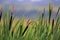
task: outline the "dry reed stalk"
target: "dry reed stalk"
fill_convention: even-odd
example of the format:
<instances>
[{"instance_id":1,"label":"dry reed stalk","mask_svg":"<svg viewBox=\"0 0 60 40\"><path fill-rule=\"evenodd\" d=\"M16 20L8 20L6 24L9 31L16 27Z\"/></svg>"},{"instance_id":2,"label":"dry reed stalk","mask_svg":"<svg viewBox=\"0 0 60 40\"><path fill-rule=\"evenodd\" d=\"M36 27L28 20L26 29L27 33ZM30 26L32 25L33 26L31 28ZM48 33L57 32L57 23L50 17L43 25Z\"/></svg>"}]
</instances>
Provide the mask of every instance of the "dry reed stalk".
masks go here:
<instances>
[{"instance_id":1,"label":"dry reed stalk","mask_svg":"<svg viewBox=\"0 0 60 40\"><path fill-rule=\"evenodd\" d=\"M42 18L41 23L42 25L44 20L45 9L44 7L42 14Z\"/></svg>"},{"instance_id":2,"label":"dry reed stalk","mask_svg":"<svg viewBox=\"0 0 60 40\"><path fill-rule=\"evenodd\" d=\"M13 18L13 14L14 10L14 5L12 5L12 10L10 19L9 26L9 30L12 28L12 34L13 36L14 28L14 27L11 27L12 25L13 20L12 22Z\"/></svg>"},{"instance_id":3,"label":"dry reed stalk","mask_svg":"<svg viewBox=\"0 0 60 40\"><path fill-rule=\"evenodd\" d=\"M50 23L51 17L53 6L51 2L49 5L49 25Z\"/></svg>"},{"instance_id":4,"label":"dry reed stalk","mask_svg":"<svg viewBox=\"0 0 60 40\"><path fill-rule=\"evenodd\" d=\"M0 20L1 22L2 14L2 7L0 10Z\"/></svg>"},{"instance_id":5,"label":"dry reed stalk","mask_svg":"<svg viewBox=\"0 0 60 40\"><path fill-rule=\"evenodd\" d=\"M28 19L26 28L25 29L23 33L22 32L22 37L26 31L27 30L29 25L31 22L31 21L32 20Z\"/></svg>"},{"instance_id":6,"label":"dry reed stalk","mask_svg":"<svg viewBox=\"0 0 60 40\"><path fill-rule=\"evenodd\" d=\"M53 35L53 31L54 23L54 18L52 21L52 33Z\"/></svg>"}]
</instances>

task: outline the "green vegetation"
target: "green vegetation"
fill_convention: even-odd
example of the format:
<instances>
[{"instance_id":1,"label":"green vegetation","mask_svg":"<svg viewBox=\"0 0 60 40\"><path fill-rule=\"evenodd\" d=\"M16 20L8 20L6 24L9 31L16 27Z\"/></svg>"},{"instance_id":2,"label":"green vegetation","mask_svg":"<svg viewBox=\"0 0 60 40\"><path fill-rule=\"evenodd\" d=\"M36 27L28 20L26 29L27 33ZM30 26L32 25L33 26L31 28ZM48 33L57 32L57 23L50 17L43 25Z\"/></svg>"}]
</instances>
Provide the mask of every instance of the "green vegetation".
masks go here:
<instances>
[{"instance_id":1,"label":"green vegetation","mask_svg":"<svg viewBox=\"0 0 60 40\"><path fill-rule=\"evenodd\" d=\"M14 18L14 15L12 15L10 16L9 11L6 11L5 15L2 17L2 12L0 12L0 40L60 40L60 15L58 15L60 9L60 7L58 9L56 16L57 17L57 21L56 20L54 20L54 18L53 19L51 19L51 14L52 14L52 4L49 5L49 19L44 19L45 7L42 14L42 17L35 21L33 21L29 19L29 20L27 20L26 24L24 23L24 20L25 20L24 18L21 17L20 19L17 20L17 19ZM15 25L13 24L13 21L14 21ZM13 12L11 13L12 14ZM15 20L15 21L14 20ZM37 22L38 21L38 22ZM16 23L15 22L16 22ZM13 26L12 26L13 25Z\"/></svg>"}]
</instances>

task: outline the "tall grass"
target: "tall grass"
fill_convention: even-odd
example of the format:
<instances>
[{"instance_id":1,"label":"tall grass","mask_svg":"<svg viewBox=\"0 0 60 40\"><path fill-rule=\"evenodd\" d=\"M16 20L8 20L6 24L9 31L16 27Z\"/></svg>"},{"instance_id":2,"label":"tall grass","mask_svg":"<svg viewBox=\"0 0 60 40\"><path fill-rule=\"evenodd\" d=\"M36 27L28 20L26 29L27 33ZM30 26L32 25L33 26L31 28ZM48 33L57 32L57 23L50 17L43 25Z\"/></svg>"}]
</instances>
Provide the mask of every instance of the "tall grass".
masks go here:
<instances>
[{"instance_id":1,"label":"tall grass","mask_svg":"<svg viewBox=\"0 0 60 40\"><path fill-rule=\"evenodd\" d=\"M58 17L56 22L54 18L51 20L51 14L52 14L52 4L49 4L49 19L47 20L44 19L45 7L42 14L42 19L39 18L38 20L34 21L34 20L30 20L29 18L27 21L21 17L20 19L17 20L17 19L15 19L12 14L15 14L13 12L14 11L14 6L12 6L12 13L11 13L11 16L8 9L6 11L5 15L2 17L2 11L0 11L0 40L60 40L60 16L58 15L57 14L59 13L60 7L59 7L56 15L59 17ZM39 22L37 23L37 21ZM55 22L57 23L55 24ZM43 21L45 21L43 22ZM2 18L1 18L2 17ZM14 24L13 23L14 23ZM15 25L14 25L15 24Z\"/></svg>"}]
</instances>

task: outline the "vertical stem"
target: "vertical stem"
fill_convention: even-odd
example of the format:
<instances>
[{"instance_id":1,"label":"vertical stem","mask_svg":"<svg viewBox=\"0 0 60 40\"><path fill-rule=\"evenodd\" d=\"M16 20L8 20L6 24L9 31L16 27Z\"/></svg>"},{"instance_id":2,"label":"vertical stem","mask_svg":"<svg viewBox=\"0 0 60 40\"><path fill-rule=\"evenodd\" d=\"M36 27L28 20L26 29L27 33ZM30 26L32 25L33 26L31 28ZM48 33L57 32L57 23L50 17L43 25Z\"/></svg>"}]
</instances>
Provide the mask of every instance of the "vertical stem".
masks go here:
<instances>
[{"instance_id":1,"label":"vertical stem","mask_svg":"<svg viewBox=\"0 0 60 40\"><path fill-rule=\"evenodd\" d=\"M45 11L45 7L42 14L42 18L41 23L42 25L43 23Z\"/></svg>"},{"instance_id":2,"label":"vertical stem","mask_svg":"<svg viewBox=\"0 0 60 40\"><path fill-rule=\"evenodd\" d=\"M1 22L2 13L1 9L0 12L0 20Z\"/></svg>"},{"instance_id":3,"label":"vertical stem","mask_svg":"<svg viewBox=\"0 0 60 40\"><path fill-rule=\"evenodd\" d=\"M49 25L50 23L51 16L52 10L53 8L51 2L49 5Z\"/></svg>"},{"instance_id":4,"label":"vertical stem","mask_svg":"<svg viewBox=\"0 0 60 40\"><path fill-rule=\"evenodd\" d=\"M52 33L53 35L53 30L54 22L54 18L52 21Z\"/></svg>"}]
</instances>

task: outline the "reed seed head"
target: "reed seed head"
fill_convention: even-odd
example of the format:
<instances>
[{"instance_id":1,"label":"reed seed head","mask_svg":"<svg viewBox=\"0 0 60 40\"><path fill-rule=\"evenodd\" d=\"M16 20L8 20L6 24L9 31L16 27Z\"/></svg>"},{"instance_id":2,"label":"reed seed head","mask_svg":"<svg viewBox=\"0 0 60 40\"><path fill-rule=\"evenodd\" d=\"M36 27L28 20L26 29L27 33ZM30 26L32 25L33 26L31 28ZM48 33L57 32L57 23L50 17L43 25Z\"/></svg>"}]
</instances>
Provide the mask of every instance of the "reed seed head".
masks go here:
<instances>
[{"instance_id":1,"label":"reed seed head","mask_svg":"<svg viewBox=\"0 0 60 40\"><path fill-rule=\"evenodd\" d=\"M12 13L14 10L14 5L12 5Z\"/></svg>"},{"instance_id":2,"label":"reed seed head","mask_svg":"<svg viewBox=\"0 0 60 40\"><path fill-rule=\"evenodd\" d=\"M53 6L51 2L49 5L50 10L54 9L53 8Z\"/></svg>"},{"instance_id":3,"label":"reed seed head","mask_svg":"<svg viewBox=\"0 0 60 40\"><path fill-rule=\"evenodd\" d=\"M31 22L31 19L28 19L27 24L28 26Z\"/></svg>"}]
</instances>

